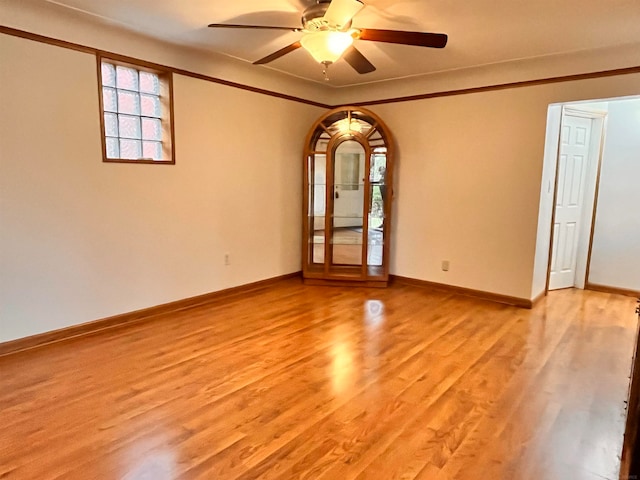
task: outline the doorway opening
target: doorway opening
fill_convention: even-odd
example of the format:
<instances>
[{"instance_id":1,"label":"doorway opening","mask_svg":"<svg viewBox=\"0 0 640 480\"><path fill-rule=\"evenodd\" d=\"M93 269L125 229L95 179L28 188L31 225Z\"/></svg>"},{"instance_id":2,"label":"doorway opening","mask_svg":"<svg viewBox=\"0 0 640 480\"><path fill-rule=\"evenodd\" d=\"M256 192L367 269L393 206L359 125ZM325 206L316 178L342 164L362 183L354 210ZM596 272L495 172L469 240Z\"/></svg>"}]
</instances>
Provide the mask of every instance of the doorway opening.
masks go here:
<instances>
[{"instance_id":1,"label":"doorway opening","mask_svg":"<svg viewBox=\"0 0 640 480\"><path fill-rule=\"evenodd\" d=\"M585 288L634 295L640 294L640 215L640 191L638 184L640 173L640 96L623 98L554 104L548 108L544 164L543 166L532 298L536 298L550 290L565 288Z\"/></svg>"},{"instance_id":2,"label":"doorway opening","mask_svg":"<svg viewBox=\"0 0 640 480\"><path fill-rule=\"evenodd\" d=\"M548 290L577 287L584 288L586 277L593 222L596 189L607 115L606 105L586 104L588 105L562 106L556 173L554 209L552 218L551 249L548 278Z\"/></svg>"}]
</instances>

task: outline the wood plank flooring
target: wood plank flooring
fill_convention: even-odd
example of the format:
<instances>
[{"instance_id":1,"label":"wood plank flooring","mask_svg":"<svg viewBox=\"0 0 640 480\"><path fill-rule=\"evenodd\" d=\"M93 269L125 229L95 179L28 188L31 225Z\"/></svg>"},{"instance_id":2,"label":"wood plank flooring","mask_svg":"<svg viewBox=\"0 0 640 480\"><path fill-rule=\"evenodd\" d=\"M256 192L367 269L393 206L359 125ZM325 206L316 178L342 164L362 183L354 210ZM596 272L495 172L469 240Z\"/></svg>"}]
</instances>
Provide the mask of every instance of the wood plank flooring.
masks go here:
<instances>
[{"instance_id":1,"label":"wood plank flooring","mask_svg":"<svg viewBox=\"0 0 640 480\"><path fill-rule=\"evenodd\" d=\"M633 298L604 293L573 290L556 291L529 310L397 284L387 289L349 289L305 286L294 278L243 296L218 301L137 324L0 358L0 478L5 479L348 479L617 480L624 425L624 411L636 322Z\"/></svg>"}]
</instances>

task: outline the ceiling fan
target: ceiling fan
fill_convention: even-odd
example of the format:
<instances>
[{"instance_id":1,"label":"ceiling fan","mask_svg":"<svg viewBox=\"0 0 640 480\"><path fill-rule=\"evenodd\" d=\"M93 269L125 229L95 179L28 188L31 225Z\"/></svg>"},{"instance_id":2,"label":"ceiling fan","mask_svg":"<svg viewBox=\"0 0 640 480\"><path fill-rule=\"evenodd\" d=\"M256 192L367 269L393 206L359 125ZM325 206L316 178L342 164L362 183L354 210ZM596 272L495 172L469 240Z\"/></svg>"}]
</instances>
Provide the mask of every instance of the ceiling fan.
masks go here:
<instances>
[{"instance_id":1,"label":"ceiling fan","mask_svg":"<svg viewBox=\"0 0 640 480\"><path fill-rule=\"evenodd\" d=\"M444 48L448 39L447 34L391 30L351 28L353 18L365 5L359 0L316 0L316 3L305 9L302 14L302 28L257 25L213 24L207 26L214 28L231 28L281 30L303 33L301 39L253 63L258 65L271 62L302 47L310 53L314 59L324 66L323 72L326 80L329 80L326 71L329 65L342 58L360 74L370 73L377 69L353 44L354 40L360 40L436 48Z\"/></svg>"}]
</instances>

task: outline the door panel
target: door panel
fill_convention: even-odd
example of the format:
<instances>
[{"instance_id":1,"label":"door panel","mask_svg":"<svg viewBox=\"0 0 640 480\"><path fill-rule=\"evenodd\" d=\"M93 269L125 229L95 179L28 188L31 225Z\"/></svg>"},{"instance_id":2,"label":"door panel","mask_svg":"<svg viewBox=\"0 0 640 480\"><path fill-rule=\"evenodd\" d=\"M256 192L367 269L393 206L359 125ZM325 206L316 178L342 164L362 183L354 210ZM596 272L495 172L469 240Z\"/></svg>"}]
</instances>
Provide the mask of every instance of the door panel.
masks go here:
<instances>
[{"instance_id":1,"label":"door panel","mask_svg":"<svg viewBox=\"0 0 640 480\"><path fill-rule=\"evenodd\" d=\"M347 140L339 145L335 150L333 157L334 166L333 199L333 220L331 233L332 265L362 265L363 255L363 235L364 181L365 148L360 143L354 140Z\"/></svg>"},{"instance_id":2,"label":"door panel","mask_svg":"<svg viewBox=\"0 0 640 480\"><path fill-rule=\"evenodd\" d=\"M593 119L566 115L563 120L558 168L557 191L554 228L553 233L554 237L549 287L551 290L555 289L573 287L575 283L575 277L578 242L581 229L581 216L589 154L590 138Z\"/></svg>"},{"instance_id":3,"label":"door panel","mask_svg":"<svg viewBox=\"0 0 640 480\"><path fill-rule=\"evenodd\" d=\"M363 195L364 191L364 148L358 143L354 141L349 141L341 144L336 151L334 157L335 164L334 171L334 227L362 227L362 216L364 201Z\"/></svg>"}]
</instances>

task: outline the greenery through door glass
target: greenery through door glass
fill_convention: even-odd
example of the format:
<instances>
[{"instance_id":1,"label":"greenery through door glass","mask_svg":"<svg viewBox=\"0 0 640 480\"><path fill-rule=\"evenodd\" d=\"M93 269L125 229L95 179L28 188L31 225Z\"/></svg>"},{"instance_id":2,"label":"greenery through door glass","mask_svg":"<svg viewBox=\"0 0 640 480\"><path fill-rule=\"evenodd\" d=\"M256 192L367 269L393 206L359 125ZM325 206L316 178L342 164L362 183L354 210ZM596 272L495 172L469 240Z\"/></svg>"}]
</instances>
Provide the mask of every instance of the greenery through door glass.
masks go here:
<instances>
[{"instance_id":1,"label":"greenery through door glass","mask_svg":"<svg viewBox=\"0 0 640 480\"><path fill-rule=\"evenodd\" d=\"M374 153L371 158L370 182L372 186L370 212L370 228L381 228L384 220L384 198L386 194L386 184L385 180L386 168L386 154L382 153Z\"/></svg>"}]
</instances>

